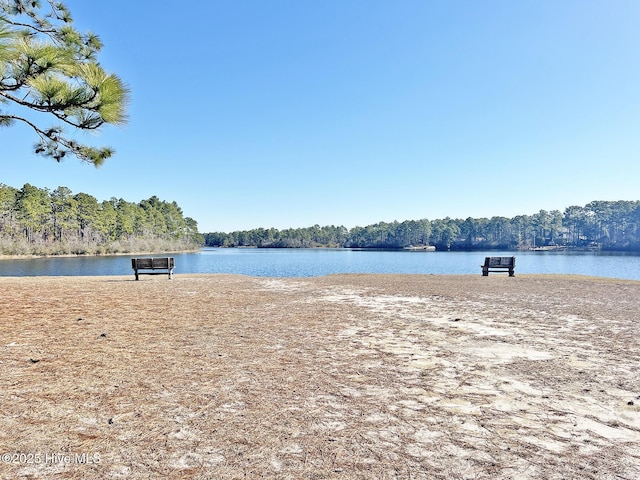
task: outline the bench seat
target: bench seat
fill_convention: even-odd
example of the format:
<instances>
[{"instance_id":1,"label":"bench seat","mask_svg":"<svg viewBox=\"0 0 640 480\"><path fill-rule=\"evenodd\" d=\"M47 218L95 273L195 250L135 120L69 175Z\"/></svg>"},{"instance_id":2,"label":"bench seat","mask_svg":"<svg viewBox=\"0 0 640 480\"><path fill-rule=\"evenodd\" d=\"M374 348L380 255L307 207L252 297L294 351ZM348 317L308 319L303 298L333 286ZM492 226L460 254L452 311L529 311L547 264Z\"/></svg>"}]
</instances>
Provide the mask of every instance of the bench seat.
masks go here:
<instances>
[{"instance_id":1,"label":"bench seat","mask_svg":"<svg viewBox=\"0 0 640 480\"><path fill-rule=\"evenodd\" d=\"M508 272L510 277L514 277L515 275L514 271L515 267L515 255L510 257L485 257L484 265L481 265L482 271L482 276L488 276L490 271L497 272Z\"/></svg>"},{"instance_id":2,"label":"bench seat","mask_svg":"<svg viewBox=\"0 0 640 480\"><path fill-rule=\"evenodd\" d=\"M169 279L173 279L173 271L175 267L175 262L173 257L155 257L153 258L132 258L132 266L135 276L135 280L139 280L139 275L144 274L155 275L168 273ZM150 271L140 271L142 270L152 270Z\"/></svg>"}]
</instances>

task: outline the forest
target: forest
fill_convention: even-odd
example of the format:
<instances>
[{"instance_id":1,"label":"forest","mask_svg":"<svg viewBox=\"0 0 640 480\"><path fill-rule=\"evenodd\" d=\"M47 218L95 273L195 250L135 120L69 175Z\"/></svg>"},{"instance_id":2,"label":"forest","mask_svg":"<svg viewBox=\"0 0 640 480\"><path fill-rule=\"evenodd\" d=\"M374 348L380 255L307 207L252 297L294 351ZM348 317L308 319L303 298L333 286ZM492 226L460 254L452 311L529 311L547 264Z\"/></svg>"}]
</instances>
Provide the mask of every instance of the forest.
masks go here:
<instances>
[{"instance_id":1,"label":"forest","mask_svg":"<svg viewBox=\"0 0 640 480\"><path fill-rule=\"evenodd\" d=\"M197 248L204 242L203 236L198 232L196 221L183 215L181 208L174 202L162 201L155 196L137 203L114 198L100 202L94 197L85 193L74 194L69 188L61 186L53 190L39 188L26 183L20 190L0 183L0 255L112 254L188 250Z\"/></svg>"},{"instance_id":2,"label":"forest","mask_svg":"<svg viewBox=\"0 0 640 480\"><path fill-rule=\"evenodd\" d=\"M584 206L570 206L562 212L558 210L547 211L543 210L531 215L519 215L512 218L502 217L454 219L416 220L381 222L363 227L323 226L315 225L311 227L280 230L272 228L262 228L228 233L216 232L205 234L205 245L210 246L233 247L253 246L258 247L314 247L399 249L433 244L439 250L483 250L487 249L520 250L553 248L590 249L629 251L640 251L640 201L593 201Z\"/></svg>"}]
</instances>

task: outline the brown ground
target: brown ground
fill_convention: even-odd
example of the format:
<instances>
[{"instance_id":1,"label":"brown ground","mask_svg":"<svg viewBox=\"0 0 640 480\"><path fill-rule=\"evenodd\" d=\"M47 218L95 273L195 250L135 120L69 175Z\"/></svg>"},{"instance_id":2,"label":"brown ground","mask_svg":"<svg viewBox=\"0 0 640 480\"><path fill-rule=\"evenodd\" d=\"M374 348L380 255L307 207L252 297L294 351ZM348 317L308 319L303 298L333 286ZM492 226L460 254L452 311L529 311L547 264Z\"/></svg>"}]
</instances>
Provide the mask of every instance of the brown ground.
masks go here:
<instances>
[{"instance_id":1,"label":"brown ground","mask_svg":"<svg viewBox=\"0 0 640 480\"><path fill-rule=\"evenodd\" d=\"M66 478L483 479L639 479L640 467L640 282L560 276L475 276L345 275L308 279L274 279L224 275L160 277L134 277L0 278L0 453L4 453L0 478Z\"/></svg>"}]
</instances>

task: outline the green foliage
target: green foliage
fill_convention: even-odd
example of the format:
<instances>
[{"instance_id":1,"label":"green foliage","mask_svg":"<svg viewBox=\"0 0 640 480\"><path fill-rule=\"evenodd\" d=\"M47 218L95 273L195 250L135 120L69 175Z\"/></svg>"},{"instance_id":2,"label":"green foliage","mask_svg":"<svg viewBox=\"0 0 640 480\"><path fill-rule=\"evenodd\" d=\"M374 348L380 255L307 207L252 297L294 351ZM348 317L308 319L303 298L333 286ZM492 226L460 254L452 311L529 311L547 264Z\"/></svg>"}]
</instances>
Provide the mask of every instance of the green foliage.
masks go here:
<instances>
[{"instance_id":1,"label":"green foliage","mask_svg":"<svg viewBox=\"0 0 640 480\"><path fill-rule=\"evenodd\" d=\"M593 248L640 251L640 201L594 201L583 207L575 206L568 207L564 212L542 210L533 215L520 215L510 219L505 217L480 218L423 220L386 223L382 222L364 227L355 227L349 230L344 227L321 227L317 225L306 228L280 230L263 228L229 233L216 232L205 234L205 244L211 246L303 247L337 247L398 249L411 246L434 245L440 250L502 249L511 250L545 247Z\"/></svg>"},{"instance_id":2,"label":"green foliage","mask_svg":"<svg viewBox=\"0 0 640 480\"><path fill-rule=\"evenodd\" d=\"M82 34L73 28L73 18L64 3L50 1L44 2L19 0L0 0L0 107L0 126L9 126L21 123L28 126L36 133L38 140L35 146L35 152L59 161L69 154L98 167L115 152L110 147L95 147L81 144L66 135L63 126L78 130L99 130L104 124L121 125L126 123L129 91L120 78L105 71L95 59L102 46L98 37L91 33ZM48 126L41 126L48 118L61 123Z\"/></svg>"},{"instance_id":3,"label":"green foliage","mask_svg":"<svg viewBox=\"0 0 640 480\"><path fill-rule=\"evenodd\" d=\"M203 242L203 237L198 231L196 221L184 215L176 202L166 202L155 197L136 203L114 198L100 203L94 196L83 193L74 194L68 187L59 187L52 191L25 184L20 190L0 183L0 254L68 254L91 253L122 253L140 251L160 251L193 249Z\"/></svg>"},{"instance_id":4,"label":"green foliage","mask_svg":"<svg viewBox=\"0 0 640 480\"><path fill-rule=\"evenodd\" d=\"M317 225L307 228L289 229L280 231L276 229L259 229L229 233L209 233L205 235L205 244L212 246L226 246L291 247L295 248L308 247L330 247L337 248L341 247L364 248L399 248L422 245L427 245L430 234L431 226L427 220L410 221L387 223L383 222L365 227L356 227L350 231L344 226L329 226L321 227Z\"/></svg>"}]
</instances>

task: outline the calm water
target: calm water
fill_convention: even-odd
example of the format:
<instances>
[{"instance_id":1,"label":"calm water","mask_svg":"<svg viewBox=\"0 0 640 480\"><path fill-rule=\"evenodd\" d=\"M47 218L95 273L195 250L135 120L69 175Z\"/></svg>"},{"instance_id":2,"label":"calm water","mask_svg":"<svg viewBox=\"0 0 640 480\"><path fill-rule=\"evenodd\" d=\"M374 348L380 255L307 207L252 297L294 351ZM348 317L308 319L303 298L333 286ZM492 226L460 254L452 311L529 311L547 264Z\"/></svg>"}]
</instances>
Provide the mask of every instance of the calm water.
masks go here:
<instances>
[{"instance_id":1,"label":"calm water","mask_svg":"<svg viewBox=\"0 0 640 480\"><path fill-rule=\"evenodd\" d=\"M287 277L318 276L337 273L408 273L431 274L480 274L480 266L485 256L516 256L516 274L541 273L586 275L640 280L640 255L584 252L574 253L548 252L434 252L382 251L356 251L341 249L218 249L213 248L194 253L172 255L176 261L176 273L232 273L256 276ZM130 256L107 256L101 257L47 258L0 261L0 276L60 276L127 275L132 274Z\"/></svg>"}]
</instances>

